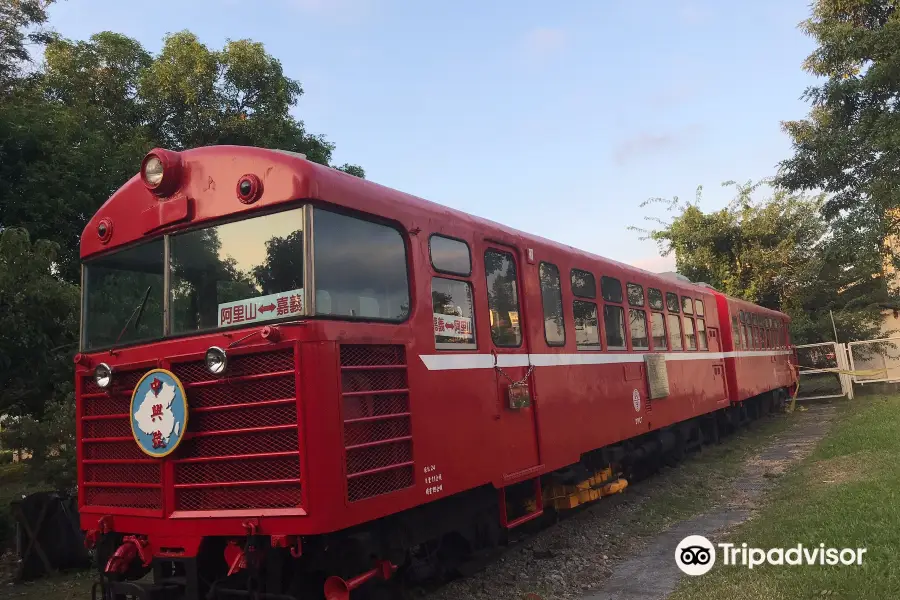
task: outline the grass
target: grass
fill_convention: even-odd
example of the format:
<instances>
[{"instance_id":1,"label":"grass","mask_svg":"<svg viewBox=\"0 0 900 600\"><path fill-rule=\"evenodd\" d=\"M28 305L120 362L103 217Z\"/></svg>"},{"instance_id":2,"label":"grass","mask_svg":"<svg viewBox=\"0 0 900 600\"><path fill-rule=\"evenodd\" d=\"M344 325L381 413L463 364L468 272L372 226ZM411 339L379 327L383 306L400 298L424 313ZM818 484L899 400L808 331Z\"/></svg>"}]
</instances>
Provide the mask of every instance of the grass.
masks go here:
<instances>
[{"instance_id":1,"label":"grass","mask_svg":"<svg viewBox=\"0 0 900 600\"><path fill-rule=\"evenodd\" d=\"M702 451L690 457L676 468L667 470L652 477L649 494L635 514L631 515L633 522L629 523L628 532L633 535L644 536L654 535L675 523L705 512L728 497L731 491L731 483L740 475L745 461L766 442L791 426L791 417L783 414L775 414L722 439L722 443L714 446L705 446Z\"/></svg>"},{"instance_id":2,"label":"grass","mask_svg":"<svg viewBox=\"0 0 900 600\"><path fill-rule=\"evenodd\" d=\"M768 600L807 598L889 599L898 597L900 587L900 460L900 395L864 397L846 404L831 430L809 457L783 477L751 520L729 533L728 541L762 549L795 547L800 543L809 547L868 548L861 566L760 566L753 569L720 565L721 553L714 569L705 576L684 578L672 598L678 600L701 598Z\"/></svg>"}]
</instances>

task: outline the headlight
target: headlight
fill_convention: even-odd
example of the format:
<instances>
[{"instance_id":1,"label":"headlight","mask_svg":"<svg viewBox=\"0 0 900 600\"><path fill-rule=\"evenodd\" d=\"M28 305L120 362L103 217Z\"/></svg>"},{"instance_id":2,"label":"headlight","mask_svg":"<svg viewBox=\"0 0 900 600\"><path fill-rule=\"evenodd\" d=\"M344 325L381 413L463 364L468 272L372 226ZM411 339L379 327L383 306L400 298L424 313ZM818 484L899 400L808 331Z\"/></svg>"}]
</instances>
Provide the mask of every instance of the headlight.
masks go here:
<instances>
[{"instance_id":1,"label":"headlight","mask_svg":"<svg viewBox=\"0 0 900 600\"><path fill-rule=\"evenodd\" d=\"M146 185L151 188L157 188L162 183L164 171L164 165L160 157L150 154L144 162L142 176Z\"/></svg>"},{"instance_id":2,"label":"headlight","mask_svg":"<svg viewBox=\"0 0 900 600\"><path fill-rule=\"evenodd\" d=\"M95 383L101 388L106 388L111 384L112 369L105 363L99 363L95 369L94 375Z\"/></svg>"},{"instance_id":3,"label":"headlight","mask_svg":"<svg viewBox=\"0 0 900 600\"><path fill-rule=\"evenodd\" d=\"M219 347L213 346L208 349L205 356L206 367L211 374L216 375L220 375L225 372L227 365L227 356L224 350Z\"/></svg>"}]
</instances>

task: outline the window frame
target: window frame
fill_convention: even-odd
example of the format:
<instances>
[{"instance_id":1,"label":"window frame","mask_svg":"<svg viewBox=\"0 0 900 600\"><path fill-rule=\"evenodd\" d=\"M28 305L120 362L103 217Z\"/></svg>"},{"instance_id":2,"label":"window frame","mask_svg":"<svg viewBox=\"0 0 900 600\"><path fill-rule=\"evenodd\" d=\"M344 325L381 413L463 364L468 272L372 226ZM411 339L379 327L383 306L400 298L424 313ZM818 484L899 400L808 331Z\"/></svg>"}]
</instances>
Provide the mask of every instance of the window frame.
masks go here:
<instances>
[{"instance_id":1,"label":"window frame","mask_svg":"<svg viewBox=\"0 0 900 600\"><path fill-rule=\"evenodd\" d=\"M682 331L684 338L684 351L697 351L699 346L696 335L696 323L693 316L686 315L682 315ZM690 323L690 329L691 327L694 343L693 341L693 348L688 341L690 337L687 332L687 324Z\"/></svg>"},{"instance_id":2,"label":"window frame","mask_svg":"<svg viewBox=\"0 0 900 600\"><path fill-rule=\"evenodd\" d=\"M428 240L429 264L434 272L444 274L467 278L472 277L473 268L472 249L466 240L440 233L434 232L429 235ZM469 269L468 273L460 273L443 269L439 269L435 264L432 252L432 238L438 237L463 243L468 251L469 259Z\"/></svg>"},{"instance_id":3,"label":"window frame","mask_svg":"<svg viewBox=\"0 0 900 600\"><path fill-rule=\"evenodd\" d=\"M625 292L625 298L629 307L640 308L642 309L645 308L647 301L647 297L644 291L644 286L641 284L626 281ZM632 287L640 289L642 301L640 304L635 303L631 301L631 297L629 292Z\"/></svg>"},{"instance_id":4,"label":"window frame","mask_svg":"<svg viewBox=\"0 0 900 600\"><path fill-rule=\"evenodd\" d=\"M492 345L497 348L522 348L524 343L526 333L523 330L521 314L522 314L522 291L519 285L519 275L518 262L515 255L511 250L502 249L491 246L487 246L482 255L482 262L486 261L487 253L492 252L498 254L505 254L511 258L516 271L514 279L516 287L516 296L517 312L519 316L519 327L518 325L519 336L518 343L514 345L510 344L498 344L494 334L495 328L490 322L490 314L491 310L490 299L490 291L487 284L487 277L488 275L486 266L483 274L483 278L485 282L485 293L488 306L489 325L491 341Z\"/></svg>"},{"instance_id":5,"label":"window frame","mask_svg":"<svg viewBox=\"0 0 900 600\"><path fill-rule=\"evenodd\" d=\"M604 350L624 351L628 351L630 341L629 337L630 331L625 322L625 305L611 302L603 302L603 323L602 327L603 333ZM606 311L607 307L615 308L619 310L621 315L621 319L623 342L623 346L613 346L609 344L609 333L606 321Z\"/></svg>"},{"instance_id":6,"label":"window frame","mask_svg":"<svg viewBox=\"0 0 900 600\"><path fill-rule=\"evenodd\" d=\"M337 321L402 324L410 320L415 308L415 301L412 285L412 278L413 270L410 263L410 244L406 234L406 230L401 225L376 215L348 210L336 210L329 204L327 208L320 205L308 202L303 206L310 211L304 226L312 232L308 235L311 241L305 241L307 259L304 261L304 278L310 282L310 292L304 291L305 299L309 308L307 314L315 318ZM407 313L403 319L388 319L371 317L359 318L352 318L346 315L321 314L317 312L316 301L316 295L319 291L315 283L315 214L317 210L339 215L390 228L397 232L403 242L406 274L407 295L409 306ZM374 217L368 219L363 215ZM312 265L308 264L307 260L311 261Z\"/></svg>"},{"instance_id":7,"label":"window frame","mask_svg":"<svg viewBox=\"0 0 900 600\"><path fill-rule=\"evenodd\" d=\"M618 305L621 305L625 303L625 291L621 281L619 278L610 276L603 275L601 276L600 291L600 296L604 303L610 303ZM609 299L605 295L603 287L603 280L610 280L616 282L618 285L620 295L619 300Z\"/></svg>"},{"instance_id":8,"label":"window frame","mask_svg":"<svg viewBox=\"0 0 900 600\"><path fill-rule=\"evenodd\" d=\"M628 310L629 336L632 350L650 350L651 344L651 333L647 317L646 310L639 308L629 306ZM634 335L631 328L632 324L632 318L631 316L633 312L642 314L643 318L645 332L645 337L647 341L646 346L635 346L634 341Z\"/></svg>"},{"instance_id":9,"label":"window frame","mask_svg":"<svg viewBox=\"0 0 900 600\"><path fill-rule=\"evenodd\" d=\"M671 352L681 352L685 351L684 337L681 324L681 315L676 313L668 312L666 316L667 341ZM671 318L678 326L678 338L680 347L676 349L673 343L672 329L669 325Z\"/></svg>"},{"instance_id":10,"label":"window frame","mask_svg":"<svg viewBox=\"0 0 900 600\"><path fill-rule=\"evenodd\" d=\"M593 300L596 302L597 298L597 287L596 278L592 272L583 269L575 268L570 268L570 286L572 294L577 298L583 298ZM592 296L586 296L576 292L572 279L574 274L577 271L590 277L592 284Z\"/></svg>"},{"instance_id":11,"label":"window frame","mask_svg":"<svg viewBox=\"0 0 900 600\"><path fill-rule=\"evenodd\" d=\"M650 310L651 317L650 324L650 342L652 351L669 351L669 345L667 321L667 317L666 312ZM663 334L663 339L666 341L662 348L657 348L654 338L653 331L653 315L658 315L662 318Z\"/></svg>"},{"instance_id":12,"label":"window frame","mask_svg":"<svg viewBox=\"0 0 900 600\"><path fill-rule=\"evenodd\" d=\"M544 335L545 343L550 347L564 347L567 341L566 330L564 305L562 295L562 285L561 272L559 268L556 264L545 261L540 261L538 267L538 276L541 299L542 317ZM545 267L552 267L556 272L556 277L559 285L558 289L559 317L561 321L562 329L562 342L550 342L547 335L547 321L546 305L544 295L544 282L541 276L541 270Z\"/></svg>"},{"instance_id":13,"label":"window frame","mask_svg":"<svg viewBox=\"0 0 900 600\"><path fill-rule=\"evenodd\" d=\"M665 304L666 312L674 314L680 314L680 304L679 295L676 293L666 291L665 294ZM674 309L669 303L670 298L675 298Z\"/></svg>"},{"instance_id":14,"label":"window frame","mask_svg":"<svg viewBox=\"0 0 900 600\"><path fill-rule=\"evenodd\" d=\"M596 300L586 299L579 297L575 297L572 302L573 314L573 322L576 329L575 337L576 351L596 352L604 350L603 339L603 327L601 323L600 314ZM594 309L595 318L597 322L597 342L596 346L587 346L579 344L577 330L577 320L575 317L575 303L591 304Z\"/></svg>"},{"instance_id":15,"label":"window frame","mask_svg":"<svg viewBox=\"0 0 900 600\"><path fill-rule=\"evenodd\" d=\"M698 351L708 351L709 349L708 335L705 322L706 318L695 317L695 334L697 342L697 347ZM700 333L701 325L702 323L703 335L703 344L700 343L701 338Z\"/></svg>"},{"instance_id":16,"label":"window frame","mask_svg":"<svg viewBox=\"0 0 900 600\"><path fill-rule=\"evenodd\" d=\"M473 283L468 279L454 279L446 277L441 274L432 276L430 286L433 299L434 288L434 279L441 279L445 281L457 282L468 286L472 305L471 324L472 322L472 342L461 344L439 343L434 335L435 350L445 352L457 350L467 350L469 351L478 349L478 343L475 302L475 292ZM432 313L433 311L433 300L432 301Z\"/></svg>"}]
</instances>

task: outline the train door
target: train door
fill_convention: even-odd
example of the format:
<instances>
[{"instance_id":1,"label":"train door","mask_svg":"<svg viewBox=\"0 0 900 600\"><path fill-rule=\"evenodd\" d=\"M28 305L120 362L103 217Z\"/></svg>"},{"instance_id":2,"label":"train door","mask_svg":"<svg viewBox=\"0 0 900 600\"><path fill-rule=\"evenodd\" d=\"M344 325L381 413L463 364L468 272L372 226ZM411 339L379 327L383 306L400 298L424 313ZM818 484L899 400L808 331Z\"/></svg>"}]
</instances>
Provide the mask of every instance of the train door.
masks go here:
<instances>
[{"instance_id":1,"label":"train door","mask_svg":"<svg viewBox=\"0 0 900 600\"><path fill-rule=\"evenodd\" d=\"M726 380L726 372L724 355L720 354L722 350L720 331L718 327L707 327L707 336L709 352L720 357L712 364L713 372L713 377L716 383L716 400L724 400L728 398L728 388Z\"/></svg>"},{"instance_id":2,"label":"train door","mask_svg":"<svg viewBox=\"0 0 900 600\"><path fill-rule=\"evenodd\" d=\"M521 296L522 284L516 249L487 243L484 254L485 271L491 334L490 346L493 360L497 398L496 417L499 422L497 433L502 441L501 460L504 475L512 477L540 463L539 456L534 403L534 388L529 356L529 342L526 333L524 308Z\"/></svg>"}]
</instances>

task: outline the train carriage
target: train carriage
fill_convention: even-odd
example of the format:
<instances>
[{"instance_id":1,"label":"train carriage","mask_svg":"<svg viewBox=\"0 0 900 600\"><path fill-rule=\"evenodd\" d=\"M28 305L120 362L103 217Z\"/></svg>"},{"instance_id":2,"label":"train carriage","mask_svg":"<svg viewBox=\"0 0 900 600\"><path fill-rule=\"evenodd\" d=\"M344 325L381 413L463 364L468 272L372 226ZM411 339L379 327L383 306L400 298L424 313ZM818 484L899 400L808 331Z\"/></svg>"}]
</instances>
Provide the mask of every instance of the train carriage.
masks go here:
<instances>
[{"instance_id":1,"label":"train carriage","mask_svg":"<svg viewBox=\"0 0 900 600\"><path fill-rule=\"evenodd\" d=\"M90 544L96 544L102 593L185 598L213 597L342 598L366 580L435 570L435 561L496 545L507 531L550 510L563 510L623 489L630 471L715 436L747 404L779 399L790 384L785 315L726 297L707 287L649 273L431 203L307 161L294 153L243 147L210 147L180 153L154 149L143 161L141 172L114 194L88 223L83 236L82 349L76 360L81 522ZM752 325L747 347L735 342L732 315L770 319L770 326ZM156 584L133 583L152 568ZM766 353L778 357L772 369L759 366Z\"/></svg>"}]
</instances>

